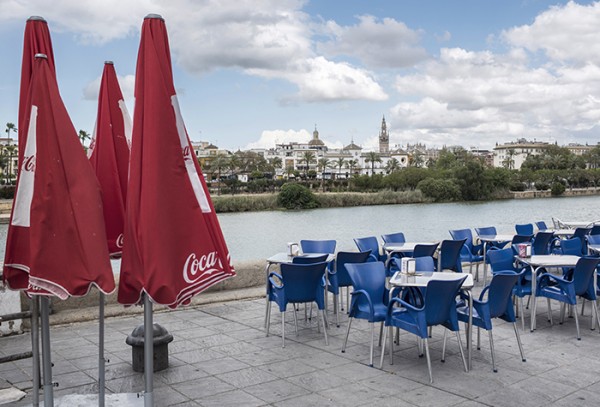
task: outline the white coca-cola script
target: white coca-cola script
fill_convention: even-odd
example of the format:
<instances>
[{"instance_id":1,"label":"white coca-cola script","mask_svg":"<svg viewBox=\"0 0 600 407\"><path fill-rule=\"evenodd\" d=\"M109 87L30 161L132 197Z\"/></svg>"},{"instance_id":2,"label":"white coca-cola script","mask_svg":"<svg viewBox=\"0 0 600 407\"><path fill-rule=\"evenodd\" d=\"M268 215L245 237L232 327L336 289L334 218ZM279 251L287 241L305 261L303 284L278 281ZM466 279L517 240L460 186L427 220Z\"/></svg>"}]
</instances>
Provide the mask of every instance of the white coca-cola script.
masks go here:
<instances>
[{"instance_id":1,"label":"white coca-cola script","mask_svg":"<svg viewBox=\"0 0 600 407\"><path fill-rule=\"evenodd\" d=\"M186 260L183 271L184 280L188 283L193 283L198 280L204 275L213 273L213 272L222 270L222 264L215 250L198 258L195 253L190 254Z\"/></svg>"}]
</instances>

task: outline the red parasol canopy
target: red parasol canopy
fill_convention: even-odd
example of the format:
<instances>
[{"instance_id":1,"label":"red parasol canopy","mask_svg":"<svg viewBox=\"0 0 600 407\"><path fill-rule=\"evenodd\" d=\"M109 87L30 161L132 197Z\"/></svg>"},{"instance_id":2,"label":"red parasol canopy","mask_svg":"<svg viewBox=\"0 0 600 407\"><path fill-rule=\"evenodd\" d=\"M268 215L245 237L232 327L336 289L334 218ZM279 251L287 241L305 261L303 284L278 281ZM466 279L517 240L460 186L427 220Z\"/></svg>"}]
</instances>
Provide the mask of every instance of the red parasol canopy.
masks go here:
<instances>
[{"instance_id":1,"label":"red parasol canopy","mask_svg":"<svg viewBox=\"0 0 600 407\"><path fill-rule=\"evenodd\" d=\"M27 99L29 94L35 57L37 53L46 54L51 73L55 77L55 66L51 39L47 23L42 17L32 16L27 20L24 33L24 38L18 119L18 152L18 168L21 168L23 161L23 153L25 148L27 131L29 124L31 105ZM28 285L28 270L22 270L18 268L4 268L4 280L11 289L26 289ZM8 233L7 242L10 241L16 247L22 248L22 253L29 253L29 231L20 227L10 227ZM27 260L13 257L10 261L14 264L25 264ZM18 256L18 253L11 253L12 256ZM8 251L6 260L9 260Z\"/></svg>"},{"instance_id":2,"label":"red parasol canopy","mask_svg":"<svg viewBox=\"0 0 600 407\"><path fill-rule=\"evenodd\" d=\"M161 16L149 15L144 20L136 70L135 103L124 243L118 297L121 304L138 304L145 291L153 302L174 308L190 301L191 297L218 282L235 275L228 252L206 185L183 123L173 82L169 47L165 23Z\"/></svg>"},{"instance_id":3,"label":"red parasol canopy","mask_svg":"<svg viewBox=\"0 0 600 407\"><path fill-rule=\"evenodd\" d=\"M90 147L88 151L90 162L95 171L102 190L102 197L109 252L112 256L120 254L123 246L123 231L125 215L125 206L127 191L131 133L131 119L127 110L119 85L113 63L105 62L100 88L96 126Z\"/></svg>"},{"instance_id":4,"label":"red parasol canopy","mask_svg":"<svg viewBox=\"0 0 600 407\"><path fill-rule=\"evenodd\" d=\"M4 266L5 274L29 272L29 293L34 294L53 294L64 300L69 296L81 296L87 294L91 285L97 285L102 292L109 293L115 289L114 279L109 260L102 211L102 205L98 183L59 94L55 76L45 56L38 56L34 62L31 85L28 97L30 117L24 149L24 158L18 178L10 225ZM30 245L22 247L11 232L16 229L28 237Z\"/></svg>"}]
</instances>

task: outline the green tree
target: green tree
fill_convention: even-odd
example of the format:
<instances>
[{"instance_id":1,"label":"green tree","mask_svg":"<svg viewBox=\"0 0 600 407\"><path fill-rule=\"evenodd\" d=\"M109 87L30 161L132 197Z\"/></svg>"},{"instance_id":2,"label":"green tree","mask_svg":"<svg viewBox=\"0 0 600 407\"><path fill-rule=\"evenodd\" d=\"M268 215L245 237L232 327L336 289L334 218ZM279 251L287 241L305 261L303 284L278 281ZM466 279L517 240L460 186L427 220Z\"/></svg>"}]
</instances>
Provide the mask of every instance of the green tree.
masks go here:
<instances>
[{"instance_id":1,"label":"green tree","mask_svg":"<svg viewBox=\"0 0 600 407\"><path fill-rule=\"evenodd\" d=\"M400 169L400 165L399 161L395 158L391 158L386 164L385 169L386 173L389 174L393 173L399 170Z\"/></svg>"},{"instance_id":2,"label":"green tree","mask_svg":"<svg viewBox=\"0 0 600 407\"><path fill-rule=\"evenodd\" d=\"M367 163L371 163L371 176L375 175L374 174L374 170L375 164L377 162L381 163L382 162L381 158L379 154L375 152L368 152L365 161Z\"/></svg>"},{"instance_id":3,"label":"green tree","mask_svg":"<svg viewBox=\"0 0 600 407\"><path fill-rule=\"evenodd\" d=\"M516 153L515 149L511 148L509 148L506 152L506 156L502 163L503 167L510 170L514 168L515 162L514 157Z\"/></svg>"},{"instance_id":4,"label":"green tree","mask_svg":"<svg viewBox=\"0 0 600 407\"><path fill-rule=\"evenodd\" d=\"M302 155L302 157L300 161L300 163L305 163L305 169L304 174L306 179L308 176L308 172L310 164L315 163L315 160L316 161L314 152L310 151L305 151Z\"/></svg>"},{"instance_id":5,"label":"green tree","mask_svg":"<svg viewBox=\"0 0 600 407\"><path fill-rule=\"evenodd\" d=\"M6 124L6 128L7 138L10 139L11 132L17 133L17 129L14 123L9 122Z\"/></svg>"},{"instance_id":6,"label":"green tree","mask_svg":"<svg viewBox=\"0 0 600 407\"><path fill-rule=\"evenodd\" d=\"M346 160L343 158L345 157L340 157L335 161L335 165L338 170L337 176L339 177L339 173L340 174L342 169L346 163Z\"/></svg>"},{"instance_id":7,"label":"green tree","mask_svg":"<svg viewBox=\"0 0 600 407\"><path fill-rule=\"evenodd\" d=\"M81 142L85 149L85 145L86 141L90 139L91 137L89 133L87 131L83 130L79 130L78 135L79 138Z\"/></svg>"},{"instance_id":8,"label":"green tree","mask_svg":"<svg viewBox=\"0 0 600 407\"><path fill-rule=\"evenodd\" d=\"M285 183L282 187L277 199L278 205L279 205L287 209L310 209L320 207L319 203L313 193L306 187L297 183Z\"/></svg>"},{"instance_id":9,"label":"green tree","mask_svg":"<svg viewBox=\"0 0 600 407\"><path fill-rule=\"evenodd\" d=\"M320 173L321 171L321 183L320 187L323 192L324 190L324 175L325 169L329 168L330 166L330 160L326 158L320 158L317 163L318 169Z\"/></svg>"},{"instance_id":10,"label":"green tree","mask_svg":"<svg viewBox=\"0 0 600 407\"><path fill-rule=\"evenodd\" d=\"M216 174L217 186L217 195L221 195L221 174L227 169L229 164L229 160L226 156L222 154L218 154L208 163L209 169L214 177Z\"/></svg>"}]
</instances>

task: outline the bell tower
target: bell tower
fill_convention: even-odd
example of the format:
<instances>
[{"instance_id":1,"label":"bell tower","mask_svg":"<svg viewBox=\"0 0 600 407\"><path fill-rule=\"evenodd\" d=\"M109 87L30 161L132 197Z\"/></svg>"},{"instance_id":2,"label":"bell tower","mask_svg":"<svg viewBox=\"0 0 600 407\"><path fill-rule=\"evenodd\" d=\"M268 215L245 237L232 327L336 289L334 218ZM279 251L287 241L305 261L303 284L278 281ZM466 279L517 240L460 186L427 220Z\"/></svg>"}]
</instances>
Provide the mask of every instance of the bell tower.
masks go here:
<instances>
[{"instance_id":1,"label":"bell tower","mask_svg":"<svg viewBox=\"0 0 600 407\"><path fill-rule=\"evenodd\" d=\"M389 136L385 119L385 117L383 116L380 133L379 134L379 153L389 153Z\"/></svg>"}]
</instances>

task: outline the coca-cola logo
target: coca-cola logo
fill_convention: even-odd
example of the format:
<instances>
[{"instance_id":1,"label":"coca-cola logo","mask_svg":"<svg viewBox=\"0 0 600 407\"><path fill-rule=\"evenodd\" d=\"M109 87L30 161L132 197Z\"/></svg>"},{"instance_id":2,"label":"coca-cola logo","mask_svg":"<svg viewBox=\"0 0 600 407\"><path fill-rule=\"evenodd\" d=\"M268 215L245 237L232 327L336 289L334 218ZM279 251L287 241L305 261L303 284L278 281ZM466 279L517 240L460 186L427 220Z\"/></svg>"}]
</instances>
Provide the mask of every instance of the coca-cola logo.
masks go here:
<instances>
[{"instance_id":1,"label":"coca-cola logo","mask_svg":"<svg viewBox=\"0 0 600 407\"><path fill-rule=\"evenodd\" d=\"M119 248L123 248L124 235L122 233L117 237L116 242L116 246Z\"/></svg>"},{"instance_id":2,"label":"coca-cola logo","mask_svg":"<svg viewBox=\"0 0 600 407\"><path fill-rule=\"evenodd\" d=\"M183 148L183 154L184 160L191 160L191 155L189 146L187 146Z\"/></svg>"},{"instance_id":3,"label":"coca-cola logo","mask_svg":"<svg viewBox=\"0 0 600 407\"><path fill-rule=\"evenodd\" d=\"M195 253L190 254L186 260L183 270L183 274L184 280L188 283L193 283L205 275L222 269L222 264L216 251L213 251L198 258Z\"/></svg>"},{"instance_id":4,"label":"coca-cola logo","mask_svg":"<svg viewBox=\"0 0 600 407\"><path fill-rule=\"evenodd\" d=\"M32 156L28 156L24 157L23 163L22 166L22 170L26 172L35 172L36 162L36 157L37 156L33 155Z\"/></svg>"}]
</instances>

